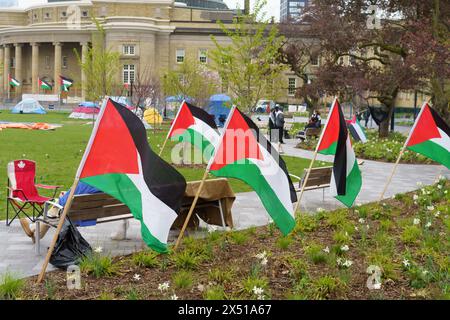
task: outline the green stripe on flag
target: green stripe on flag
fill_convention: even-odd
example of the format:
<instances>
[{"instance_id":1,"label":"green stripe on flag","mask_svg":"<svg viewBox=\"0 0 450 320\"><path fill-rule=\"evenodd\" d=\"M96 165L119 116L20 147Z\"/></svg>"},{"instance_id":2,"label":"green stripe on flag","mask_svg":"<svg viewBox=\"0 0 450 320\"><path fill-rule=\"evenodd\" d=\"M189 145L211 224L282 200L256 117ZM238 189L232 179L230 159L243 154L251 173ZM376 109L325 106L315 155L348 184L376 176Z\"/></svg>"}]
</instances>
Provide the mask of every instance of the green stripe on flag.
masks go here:
<instances>
[{"instance_id":1,"label":"green stripe on flag","mask_svg":"<svg viewBox=\"0 0 450 320\"><path fill-rule=\"evenodd\" d=\"M267 211L283 234L286 235L290 233L294 228L296 223L294 218L286 209L279 199L275 192L261 173L261 172L257 165L256 165L247 159L244 161L241 160L231 164L227 165L219 170L215 171L211 171L212 174L219 177L232 177L243 181L251 186L258 195Z\"/></svg>"},{"instance_id":2,"label":"green stripe on flag","mask_svg":"<svg viewBox=\"0 0 450 320\"><path fill-rule=\"evenodd\" d=\"M142 203L140 190L136 186L126 174L106 174L104 175L94 176L81 179L85 183L102 191L108 194L127 205L134 217L141 222L141 231L142 237L145 243L154 250L160 253L164 253L167 252L167 245L161 242L155 237L151 233L143 221Z\"/></svg>"},{"instance_id":3,"label":"green stripe on flag","mask_svg":"<svg viewBox=\"0 0 450 320\"><path fill-rule=\"evenodd\" d=\"M336 154L337 146L337 141L336 141L327 148L319 151L317 152L326 155L334 155Z\"/></svg>"},{"instance_id":4,"label":"green stripe on flag","mask_svg":"<svg viewBox=\"0 0 450 320\"><path fill-rule=\"evenodd\" d=\"M208 140L201 134L197 131L190 128L188 128L181 134L173 136L171 139L173 141L183 142L187 142L193 145L199 149L202 150L202 154L208 147L208 150L210 150L210 154L206 156L206 160L209 160L212 156L214 152L214 148Z\"/></svg>"},{"instance_id":5,"label":"green stripe on flag","mask_svg":"<svg viewBox=\"0 0 450 320\"><path fill-rule=\"evenodd\" d=\"M440 163L450 169L450 152L438 144L430 140L427 140L423 142L415 145L409 146L407 148L412 151L419 153L435 161Z\"/></svg>"},{"instance_id":6,"label":"green stripe on flag","mask_svg":"<svg viewBox=\"0 0 450 320\"><path fill-rule=\"evenodd\" d=\"M361 189L362 183L362 176L358 166L357 160L355 160L353 167L349 174L346 178L346 194L342 196L336 196L334 197L345 205L350 208L353 204L355 200Z\"/></svg>"}]
</instances>

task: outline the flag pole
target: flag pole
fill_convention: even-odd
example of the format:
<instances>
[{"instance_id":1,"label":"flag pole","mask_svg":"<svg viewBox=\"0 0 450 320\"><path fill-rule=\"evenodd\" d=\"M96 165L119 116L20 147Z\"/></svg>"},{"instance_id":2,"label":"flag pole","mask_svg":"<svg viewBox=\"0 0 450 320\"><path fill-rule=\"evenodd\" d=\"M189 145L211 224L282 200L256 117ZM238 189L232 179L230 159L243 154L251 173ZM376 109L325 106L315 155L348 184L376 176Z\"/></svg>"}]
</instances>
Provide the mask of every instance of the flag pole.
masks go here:
<instances>
[{"instance_id":1,"label":"flag pole","mask_svg":"<svg viewBox=\"0 0 450 320\"><path fill-rule=\"evenodd\" d=\"M323 136L330 121L330 117L332 113L334 107L337 100L337 96L335 98L330 109L327 119L327 123L325 125L324 129L323 129L316 147L313 158L312 159L304 181L302 185L301 191L294 210L294 215L295 215L300 205L301 199L302 201L303 194L305 190L305 187L309 178L313 165L317 157L318 153L318 149L323 138Z\"/></svg>"},{"instance_id":2,"label":"flag pole","mask_svg":"<svg viewBox=\"0 0 450 320\"><path fill-rule=\"evenodd\" d=\"M165 147L167 143L169 138L169 134L170 134L173 127L178 117L182 107L184 105L185 101L186 100L183 100L179 108L171 126L166 137L162 147L160 150L159 156L160 158L162 154Z\"/></svg>"},{"instance_id":3,"label":"flag pole","mask_svg":"<svg viewBox=\"0 0 450 320\"><path fill-rule=\"evenodd\" d=\"M422 107L419 113L413 126L410 131L407 139L406 140L395 163L391 174L388 179L386 184L380 196L379 201L382 201L386 192L388 187L390 184L395 173L401 158L403 155L406 149L406 147L409 141L411 134L414 130L419 119L424 109L425 105L429 104L429 103L431 99L428 99L422 106Z\"/></svg>"}]
</instances>

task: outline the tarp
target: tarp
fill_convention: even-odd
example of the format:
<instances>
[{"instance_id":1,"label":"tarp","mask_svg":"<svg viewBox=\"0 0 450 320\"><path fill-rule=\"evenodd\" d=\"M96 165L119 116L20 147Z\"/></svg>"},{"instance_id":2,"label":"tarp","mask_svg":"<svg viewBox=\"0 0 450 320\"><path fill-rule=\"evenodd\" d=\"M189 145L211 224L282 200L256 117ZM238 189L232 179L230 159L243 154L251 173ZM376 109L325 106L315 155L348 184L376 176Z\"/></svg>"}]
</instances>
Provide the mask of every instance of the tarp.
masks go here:
<instances>
[{"instance_id":1,"label":"tarp","mask_svg":"<svg viewBox=\"0 0 450 320\"><path fill-rule=\"evenodd\" d=\"M96 104L92 102L82 102L73 111L69 116L69 118L76 119L96 119L97 116L100 111L100 109L97 104Z\"/></svg>"},{"instance_id":2,"label":"tarp","mask_svg":"<svg viewBox=\"0 0 450 320\"><path fill-rule=\"evenodd\" d=\"M53 125L46 123L0 123L0 131L3 129L17 129L38 130L42 130L46 131L51 130L55 130L58 126Z\"/></svg>"},{"instance_id":3,"label":"tarp","mask_svg":"<svg viewBox=\"0 0 450 320\"><path fill-rule=\"evenodd\" d=\"M152 108L148 108L144 113L144 120L150 125L161 125L161 124L163 121L163 119L159 112L156 109Z\"/></svg>"},{"instance_id":4,"label":"tarp","mask_svg":"<svg viewBox=\"0 0 450 320\"><path fill-rule=\"evenodd\" d=\"M11 113L18 114L46 114L46 112L42 106L37 100L33 99L24 99L11 109Z\"/></svg>"},{"instance_id":5,"label":"tarp","mask_svg":"<svg viewBox=\"0 0 450 320\"><path fill-rule=\"evenodd\" d=\"M223 94L219 94L217 95L213 95L210 100L208 107L207 112L213 116L218 127L223 127L230 112L231 108L231 98Z\"/></svg>"}]
</instances>

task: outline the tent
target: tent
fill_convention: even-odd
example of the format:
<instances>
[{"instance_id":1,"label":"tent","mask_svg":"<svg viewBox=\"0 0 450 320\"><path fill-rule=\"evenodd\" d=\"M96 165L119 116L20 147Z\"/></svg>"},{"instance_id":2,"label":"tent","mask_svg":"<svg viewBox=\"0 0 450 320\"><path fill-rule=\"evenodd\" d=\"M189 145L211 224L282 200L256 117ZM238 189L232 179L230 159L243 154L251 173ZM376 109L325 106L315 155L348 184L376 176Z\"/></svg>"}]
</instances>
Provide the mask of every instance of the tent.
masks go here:
<instances>
[{"instance_id":1,"label":"tent","mask_svg":"<svg viewBox=\"0 0 450 320\"><path fill-rule=\"evenodd\" d=\"M96 104L92 102L81 102L73 111L69 116L69 118L78 119L87 119L91 120L92 119L96 119L98 114L100 111L100 109L97 104Z\"/></svg>"},{"instance_id":2,"label":"tent","mask_svg":"<svg viewBox=\"0 0 450 320\"><path fill-rule=\"evenodd\" d=\"M214 116L215 121L218 127L223 127L228 116L230 112L232 103L231 104L231 99L229 96L222 94L219 94L211 96L210 101L208 107L208 113Z\"/></svg>"},{"instance_id":3,"label":"tent","mask_svg":"<svg viewBox=\"0 0 450 320\"><path fill-rule=\"evenodd\" d=\"M18 114L46 114L46 112L42 106L37 100L30 98L29 99L25 99L20 102L14 107L11 109L11 113Z\"/></svg>"},{"instance_id":4,"label":"tent","mask_svg":"<svg viewBox=\"0 0 450 320\"><path fill-rule=\"evenodd\" d=\"M144 120L150 125L161 125L163 121L163 119L159 112L156 109L152 108L148 108L144 113Z\"/></svg>"}]
</instances>

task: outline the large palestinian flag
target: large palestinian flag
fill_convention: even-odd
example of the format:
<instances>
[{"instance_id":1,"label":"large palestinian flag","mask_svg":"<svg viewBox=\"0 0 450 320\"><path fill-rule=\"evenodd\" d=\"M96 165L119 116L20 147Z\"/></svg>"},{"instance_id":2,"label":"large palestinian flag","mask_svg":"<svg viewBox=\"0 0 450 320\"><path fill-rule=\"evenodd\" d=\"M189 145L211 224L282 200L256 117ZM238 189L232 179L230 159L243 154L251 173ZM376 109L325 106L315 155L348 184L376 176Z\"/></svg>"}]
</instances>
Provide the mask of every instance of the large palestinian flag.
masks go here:
<instances>
[{"instance_id":1,"label":"large palestinian flag","mask_svg":"<svg viewBox=\"0 0 450 320\"><path fill-rule=\"evenodd\" d=\"M60 75L60 80L61 90L65 92L68 92L70 88L73 84L74 81L71 79L61 76Z\"/></svg>"},{"instance_id":2,"label":"large palestinian flag","mask_svg":"<svg viewBox=\"0 0 450 320\"><path fill-rule=\"evenodd\" d=\"M331 192L335 198L348 207L351 207L360 191L362 184L362 178L354 151L352 147L343 113L337 99L335 99L329 113L328 119L319 141L317 149L319 153L329 155L334 155L333 173L331 179Z\"/></svg>"},{"instance_id":3,"label":"large palestinian flag","mask_svg":"<svg viewBox=\"0 0 450 320\"><path fill-rule=\"evenodd\" d=\"M172 225L177 216L186 187L186 181L177 171L153 152L148 144L146 132L142 122L130 110L109 99L99 115L77 175L80 180L114 197L128 206L135 218L141 221L141 234L146 244L158 252L166 252L169 232Z\"/></svg>"},{"instance_id":4,"label":"large palestinian flag","mask_svg":"<svg viewBox=\"0 0 450 320\"><path fill-rule=\"evenodd\" d=\"M38 80L39 86L41 89L46 90L52 90L52 86L47 82L43 80L42 80L39 78Z\"/></svg>"},{"instance_id":5,"label":"large palestinian flag","mask_svg":"<svg viewBox=\"0 0 450 320\"><path fill-rule=\"evenodd\" d=\"M294 227L295 223L293 203L297 201L297 196L285 163L276 150L259 131L254 122L235 108L230 114L221 140L214 155L209 164L209 171L216 176L223 177L230 177L242 180L252 187L258 195L267 211L284 235L288 234Z\"/></svg>"},{"instance_id":6,"label":"large palestinian flag","mask_svg":"<svg viewBox=\"0 0 450 320\"><path fill-rule=\"evenodd\" d=\"M450 169L450 131L449 127L442 118L438 115L436 111L429 106L426 102L422 108L418 116L406 142L406 147L410 150L414 151L442 164Z\"/></svg>"},{"instance_id":7,"label":"large palestinian flag","mask_svg":"<svg viewBox=\"0 0 450 320\"><path fill-rule=\"evenodd\" d=\"M361 141L362 143L366 143L367 139L364 128L361 125L359 121L356 116L355 114L352 119L347 121L348 127L349 130L353 138L357 141Z\"/></svg>"},{"instance_id":8,"label":"large palestinian flag","mask_svg":"<svg viewBox=\"0 0 450 320\"><path fill-rule=\"evenodd\" d=\"M212 155L215 147L219 141L220 136L215 122L212 116L202 109L183 101L178 112L176 117L173 122L168 134L168 138L174 140L188 142L200 149L207 158L208 161Z\"/></svg>"}]
</instances>

